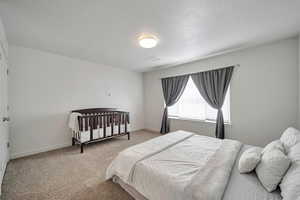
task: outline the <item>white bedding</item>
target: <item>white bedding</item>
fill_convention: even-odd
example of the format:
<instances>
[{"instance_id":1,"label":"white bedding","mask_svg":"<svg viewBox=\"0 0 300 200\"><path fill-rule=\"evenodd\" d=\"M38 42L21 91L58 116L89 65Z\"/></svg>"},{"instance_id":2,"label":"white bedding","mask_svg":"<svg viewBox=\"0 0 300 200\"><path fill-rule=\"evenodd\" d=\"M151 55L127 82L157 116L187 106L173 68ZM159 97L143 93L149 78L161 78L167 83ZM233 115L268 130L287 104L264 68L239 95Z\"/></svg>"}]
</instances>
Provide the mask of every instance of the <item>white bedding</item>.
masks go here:
<instances>
[{"instance_id":1,"label":"white bedding","mask_svg":"<svg viewBox=\"0 0 300 200\"><path fill-rule=\"evenodd\" d=\"M170 200L215 199L221 199L230 176L231 170L240 148L241 144L235 141L227 140L222 140L193 134L188 132L180 131L174 133L168 134L141 144L131 147L120 153L107 170L107 178L111 178L117 176L125 183L131 186L149 200ZM205 190L198 192L197 187L206 187ZM208 178L201 180L201 173ZM228 170L219 170L221 165ZM192 191L197 195L187 195ZM206 180L212 184L206 185ZM210 166L210 170L206 168L206 165ZM191 191L186 189L191 187Z\"/></svg>"},{"instance_id":2,"label":"white bedding","mask_svg":"<svg viewBox=\"0 0 300 200\"><path fill-rule=\"evenodd\" d=\"M137 164L133 183L130 183L136 190L144 195L148 199L178 200L187 199L186 195L184 191L187 186L200 169L206 164L209 159L216 151L221 144L220 140L196 135L178 144ZM149 178L149 174L151 174L151 179Z\"/></svg>"},{"instance_id":3,"label":"white bedding","mask_svg":"<svg viewBox=\"0 0 300 200\"><path fill-rule=\"evenodd\" d=\"M120 178L126 183L132 183L133 174L135 167L140 163L148 158L150 158L175 144L176 144L194 135L195 134L187 132L181 131L171 134L173 135L166 135L162 136L158 139L153 139L143 143L130 147L119 153L117 157L113 161L107 169L106 172L106 178L109 179L116 175Z\"/></svg>"},{"instance_id":4,"label":"white bedding","mask_svg":"<svg viewBox=\"0 0 300 200\"><path fill-rule=\"evenodd\" d=\"M223 200L282 200L279 189L274 192L270 193L266 191L259 181L255 173L245 174L240 174L238 168L238 162L235 162L235 165L232 170L231 176L223 197ZM147 200L143 195L138 192L131 186L123 182L119 177L115 177L114 181L118 183L137 200ZM238 161L242 153L247 149L252 147L248 145L244 145L241 150L236 160Z\"/></svg>"}]
</instances>

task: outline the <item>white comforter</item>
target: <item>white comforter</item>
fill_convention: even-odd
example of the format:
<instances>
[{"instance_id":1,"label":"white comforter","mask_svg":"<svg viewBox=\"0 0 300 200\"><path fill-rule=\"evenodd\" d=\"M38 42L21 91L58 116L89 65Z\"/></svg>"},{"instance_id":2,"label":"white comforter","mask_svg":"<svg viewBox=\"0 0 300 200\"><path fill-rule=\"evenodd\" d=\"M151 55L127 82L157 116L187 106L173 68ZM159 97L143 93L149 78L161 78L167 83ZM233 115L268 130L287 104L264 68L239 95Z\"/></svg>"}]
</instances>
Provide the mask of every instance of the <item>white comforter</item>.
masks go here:
<instances>
[{"instance_id":1,"label":"white comforter","mask_svg":"<svg viewBox=\"0 0 300 200\"><path fill-rule=\"evenodd\" d=\"M162 136L158 139L153 139L143 143L131 147L119 153L117 157L113 161L106 171L106 177L107 179L111 178L115 175L122 179L126 183L132 182L133 174L137 163L142 161L176 144L194 135L193 133L185 132L178 132L171 134Z\"/></svg>"},{"instance_id":2,"label":"white comforter","mask_svg":"<svg viewBox=\"0 0 300 200\"><path fill-rule=\"evenodd\" d=\"M115 160L111 164L107 170L107 179L117 176L124 182L136 189L140 193L150 200L203 200L219 200L221 199L227 184L233 164L241 146L239 142L228 140L222 140L193 134L193 133L182 131L177 131L129 148L119 154Z\"/></svg>"}]
</instances>

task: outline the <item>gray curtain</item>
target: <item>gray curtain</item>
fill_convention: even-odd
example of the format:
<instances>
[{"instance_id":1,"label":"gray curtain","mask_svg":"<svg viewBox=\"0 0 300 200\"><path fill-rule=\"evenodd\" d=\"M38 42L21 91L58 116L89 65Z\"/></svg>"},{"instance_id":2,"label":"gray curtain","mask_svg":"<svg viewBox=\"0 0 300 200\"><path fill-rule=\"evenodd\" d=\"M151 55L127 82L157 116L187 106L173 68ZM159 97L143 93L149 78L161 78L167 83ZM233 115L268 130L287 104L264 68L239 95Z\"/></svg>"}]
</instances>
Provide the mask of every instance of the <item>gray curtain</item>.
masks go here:
<instances>
[{"instance_id":1,"label":"gray curtain","mask_svg":"<svg viewBox=\"0 0 300 200\"><path fill-rule=\"evenodd\" d=\"M224 126L224 121L223 117L222 108L228 87L233 73L234 68L235 67L232 66L224 68L210 71L196 73L191 75L192 79L194 82L200 93L209 105L218 110L216 122L216 128L215 133L217 138L224 139L225 135Z\"/></svg>"},{"instance_id":2,"label":"gray curtain","mask_svg":"<svg viewBox=\"0 0 300 200\"><path fill-rule=\"evenodd\" d=\"M163 94L165 102L165 106L162 121L160 133L168 133L170 130L170 122L168 118L168 107L173 105L178 101L182 94L185 88L189 78L189 75L183 75L185 76L181 76L166 78L162 79L162 86Z\"/></svg>"}]
</instances>

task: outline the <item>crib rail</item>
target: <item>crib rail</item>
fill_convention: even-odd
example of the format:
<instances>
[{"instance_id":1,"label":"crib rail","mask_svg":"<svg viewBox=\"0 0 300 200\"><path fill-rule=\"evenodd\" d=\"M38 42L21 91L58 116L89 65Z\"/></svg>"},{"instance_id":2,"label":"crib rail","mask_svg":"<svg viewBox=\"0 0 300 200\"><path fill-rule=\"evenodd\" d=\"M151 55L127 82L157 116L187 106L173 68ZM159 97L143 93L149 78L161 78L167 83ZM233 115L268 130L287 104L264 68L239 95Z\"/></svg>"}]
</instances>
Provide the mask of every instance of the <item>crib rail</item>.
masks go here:
<instances>
[{"instance_id":1,"label":"crib rail","mask_svg":"<svg viewBox=\"0 0 300 200\"><path fill-rule=\"evenodd\" d=\"M99 113L91 114L87 114L82 116L78 116L79 130L81 131L94 130L100 128L104 128L105 131L107 127L112 127L112 132L116 125L120 128L121 125L125 125L125 132L127 132L127 126L130 122L129 117L129 113L127 112L123 112L118 111L114 112Z\"/></svg>"}]
</instances>

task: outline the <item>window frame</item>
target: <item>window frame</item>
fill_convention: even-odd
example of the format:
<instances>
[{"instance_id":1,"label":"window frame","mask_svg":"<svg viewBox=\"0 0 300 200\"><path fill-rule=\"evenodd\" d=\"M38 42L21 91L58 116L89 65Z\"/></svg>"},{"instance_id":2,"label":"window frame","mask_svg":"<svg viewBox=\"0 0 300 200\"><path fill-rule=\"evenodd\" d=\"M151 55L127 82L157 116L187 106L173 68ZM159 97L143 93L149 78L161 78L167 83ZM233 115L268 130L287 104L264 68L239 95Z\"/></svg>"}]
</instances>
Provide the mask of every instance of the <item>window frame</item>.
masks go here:
<instances>
[{"instance_id":1,"label":"window frame","mask_svg":"<svg viewBox=\"0 0 300 200\"><path fill-rule=\"evenodd\" d=\"M216 120L205 120L194 118L182 117L173 115L169 115L168 118L172 120L190 121L193 122L202 122L207 123L216 124ZM224 121L224 124L227 125L232 125L232 122L230 121Z\"/></svg>"},{"instance_id":2,"label":"window frame","mask_svg":"<svg viewBox=\"0 0 300 200\"><path fill-rule=\"evenodd\" d=\"M211 123L216 124L216 120L208 119L202 119L194 117L189 117L177 115L168 114L168 118L174 120L190 121L199 122ZM224 124L229 125L231 125L231 105L230 103L231 95L230 84L227 91L228 94L225 95L229 95L228 100L228 111L229 109L228 121L225 121L224 119ZM193 81L190 77L191 80L188 81L192 81L194 85L194 83ZM207 102L204 103L208 104ZM200 95L202 96L201 93Z\"/></svg>"}]
</instances>

